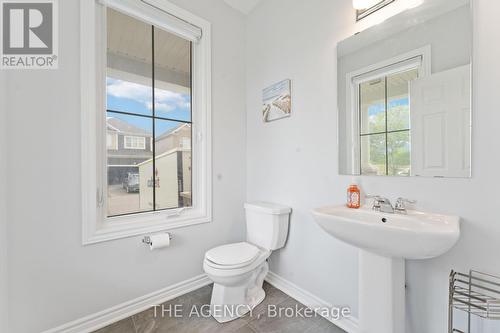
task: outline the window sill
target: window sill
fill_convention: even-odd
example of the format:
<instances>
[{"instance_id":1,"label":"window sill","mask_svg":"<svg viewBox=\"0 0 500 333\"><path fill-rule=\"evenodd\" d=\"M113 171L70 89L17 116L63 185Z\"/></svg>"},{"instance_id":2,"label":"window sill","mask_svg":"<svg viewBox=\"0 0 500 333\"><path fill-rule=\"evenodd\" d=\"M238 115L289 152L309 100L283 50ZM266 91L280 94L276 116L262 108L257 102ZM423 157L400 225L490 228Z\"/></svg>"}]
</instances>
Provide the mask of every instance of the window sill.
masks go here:
<instances>
[{"instance_id":1,"label":"window sill","mask_svg":"<svg viewBox=\"0 0 500 333\"><path fill-rule=\"evenodd\" d=\"M211 222L211 215L196 211L191 208L179 209L166 211L142 213L132 215L107 218L97 225L95 230L83 230L83 245L89 245L108 241L154 233L166 231L193 225Z\"/></svg>"}]
</instances>

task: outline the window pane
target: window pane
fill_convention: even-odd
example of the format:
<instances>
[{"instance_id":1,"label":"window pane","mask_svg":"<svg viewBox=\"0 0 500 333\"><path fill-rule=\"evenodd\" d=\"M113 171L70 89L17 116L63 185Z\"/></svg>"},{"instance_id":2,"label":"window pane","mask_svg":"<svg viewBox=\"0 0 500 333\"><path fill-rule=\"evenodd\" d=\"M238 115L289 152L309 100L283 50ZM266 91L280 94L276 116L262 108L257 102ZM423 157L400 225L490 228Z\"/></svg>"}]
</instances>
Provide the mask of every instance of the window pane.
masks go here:
<instances>
[{"instance_id":1,"label":"window pane","mask_svg":"<svg viewBox=\"0 0 500 333\"><path fill-rule=\"evenodd\" d=\"M155 151L156 155L155 164L155 170L157 182L156 193L156 209L164 209L191 206L191 124L157 119L155 122Z\"/></svg>"},{"instance_id":2,"label":"window pane","mask_svg":"<svg viewBox=\"0 0 500 333\"><path fill-rule=\"evenodd\" d=\"M410 174L411 161L410 148L410 131L404 131L402 132L388 133L388 145L389 175L396 176L409 176Z\"/></svg>"},{"instance_id":3,"label":"window pane","mask_svg":"<svg viewBox=\"0 0 500 333\"><path fill-rule=\"evenodd\" d=\"M152 115L152 26L109 8L107 8L107 109L145 115Z\"/></svg>"},{"instance_id":4,"label":"window pane","mask_svg":"<svg viewBox=\"0 0 500 333\"><path fill-rule=\"evenodd\" d=\"M389 76L387 78L388 108L388 131L402 130L410 128L410 118L409 95L409 82L417 78L418 74L417 68L409 71Z\"/></svg>"},{"instance_id":5,"label":"window pane","mask_svg":"<svg viewBox=\"0 0 500 333\"><path fill-rule=\"evenodd\" d=\"M152 167L144 169L144 165L153 158L151 145L152 131L152 120L144 117L131 116L109 112L107 114L107 137L112 137L116 139L116 145L112 147L108 145L107 155L108 185L108 216L120 215L148 211L153 209L153 197L152 190L148 186L148 182L152 177ZM129 145L135 145L134 148L126 148L126 139ZM144 141L144 146L140 145Z\"/></svg>"},{"instance_id":6,"label":"window pane","mask_svg":"<svg viewBox=\"0 0 500 333\"><path fill-rule=\"evenodd\" d=\"M155 27L154 29L155 57L155 116L167 118L176 120L191 121L191 43L175 35Z\"/></svg>"},{"instance_id":7,"label":"window pane","mask_svg":"<svg viewBox=\"0 0 500 333\"><path fill-rule=\"evenodd\" d=\"M386 145L385 134L377 134L373 135L367 135L361 137L361 174L366 175L386 175Z\"/></svg>"},{"instance_id":8,"label":"window pane","mask_svg":"<svg viewBox=\"0 0 500 333\"><path fill-rule=\"evenodd\" d=\"M360 84L360 99L361 121L361 134L377 133L384 132L386 128L385 123L385 79L383 78Z\"/></svg>"},{"instance_id":9,"label":"window pane","mask_svg":"<svg viewBox=\"0 0 500 333\"><path fill-rule=\"evenodd\" d=\"M108 215L111 216L163 209L191 206L191 123L191 42L111 9L107 9L107 64L107 109L108 189ZM152 117L168 118L173 120L164 120ZM131 113L136 115L125 115L121 112ZM155 90L153 95L153 77Z\"/></svg>"}]
</instances>

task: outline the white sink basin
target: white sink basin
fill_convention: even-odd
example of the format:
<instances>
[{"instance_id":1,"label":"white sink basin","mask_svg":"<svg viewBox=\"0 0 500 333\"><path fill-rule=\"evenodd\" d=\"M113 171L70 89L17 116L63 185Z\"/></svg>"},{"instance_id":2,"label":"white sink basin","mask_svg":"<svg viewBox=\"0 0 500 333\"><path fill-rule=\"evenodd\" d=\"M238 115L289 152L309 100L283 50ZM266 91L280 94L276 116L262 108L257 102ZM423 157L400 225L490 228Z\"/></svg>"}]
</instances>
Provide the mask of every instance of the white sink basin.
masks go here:
<instances>
[{"instance_id":1,"label":"white sink basin","mask_svg":"<svg viewBox=\"0 0 500 333\"><path fill-rule=\"evenodd\" d=\"M407 215L381 213L367 208L355 209L350 209L345 206L327 206L313 210L313 214L318 224L328 233L336 238L367 251L380 255L388 257L410 259L426 259L439 256L451 249L460 236L459 217L428 213L409 210Z\"/></svg>"}]
</instances>

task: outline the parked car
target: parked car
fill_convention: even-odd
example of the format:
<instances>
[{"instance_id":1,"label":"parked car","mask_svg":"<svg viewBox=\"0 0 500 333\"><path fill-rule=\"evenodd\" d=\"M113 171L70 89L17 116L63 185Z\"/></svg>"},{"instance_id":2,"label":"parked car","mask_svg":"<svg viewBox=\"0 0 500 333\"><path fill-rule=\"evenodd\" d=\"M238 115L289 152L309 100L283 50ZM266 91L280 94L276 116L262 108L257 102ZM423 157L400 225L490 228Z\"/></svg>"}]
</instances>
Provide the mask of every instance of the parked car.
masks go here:
<instances>
[{"instance_id":1,"label":"parked car","mask_svg":"<svg viewBox=\"0 0 500 333\"><path fill-rule=\"evenodd\" d=\"M123 183L123 187L126 191L128 193L135 192L139 192L139 173L128 173L128 175L125 179Z\"/></svg>"}]
</instances>

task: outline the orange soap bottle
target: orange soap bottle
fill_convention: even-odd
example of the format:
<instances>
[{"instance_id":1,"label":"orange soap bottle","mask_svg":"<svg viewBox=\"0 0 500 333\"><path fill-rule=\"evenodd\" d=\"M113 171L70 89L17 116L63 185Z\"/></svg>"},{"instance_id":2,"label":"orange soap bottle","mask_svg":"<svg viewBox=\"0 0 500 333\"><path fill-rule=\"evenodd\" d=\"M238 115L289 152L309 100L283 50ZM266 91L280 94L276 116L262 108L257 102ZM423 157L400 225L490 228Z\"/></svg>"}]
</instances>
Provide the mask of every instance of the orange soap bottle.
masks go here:
<instances>
[{"instance_id":1,"label":"orange soap bottle","mask_svg":"<svg viewBox=\"0 0 500 333\"><path fill-rule=\"evenodd\" d=\"M356 209L360 208L360 190L357 184L353 183L348 187L347 192L347 207L350 208Z\"/></svg>"}]
</instances>

